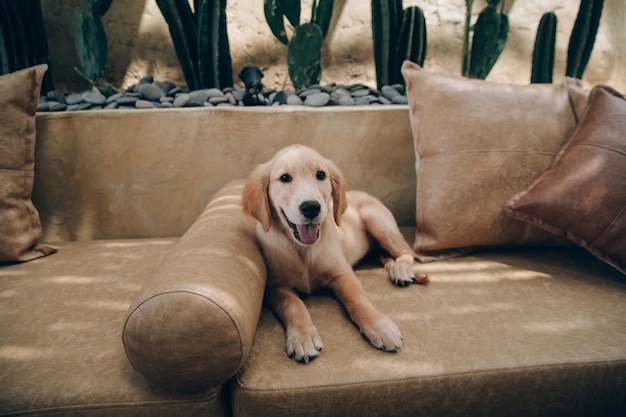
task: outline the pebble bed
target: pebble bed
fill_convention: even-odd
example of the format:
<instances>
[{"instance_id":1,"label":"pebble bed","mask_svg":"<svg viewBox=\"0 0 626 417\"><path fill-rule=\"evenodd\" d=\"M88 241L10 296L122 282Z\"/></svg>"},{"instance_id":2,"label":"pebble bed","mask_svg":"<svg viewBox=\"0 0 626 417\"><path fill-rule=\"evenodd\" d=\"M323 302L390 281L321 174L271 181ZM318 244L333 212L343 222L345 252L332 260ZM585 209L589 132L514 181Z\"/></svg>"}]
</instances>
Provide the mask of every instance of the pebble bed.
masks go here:
<instances>
[{"instance_id":1,"label":"pebble bed","mask_svg":"<svg viewBox=\"0 0 626 417\"><path fill-rule=\"evenodd\" d=\"M45 96L40 97L37 109L40 112L53 112L107 109L148 109L194 107L235 106L244 106L245 88L238 86L221 90L216 88L205 89L188 92L168 81L154 81L152 76L146 76L135 85L125 90L106 96L96 88L80 93L65 94L59 91L51 91ZM299 92L265 89L256 98L257 105L273 106L278 105L300 105L314 107L335 106L350 106L404 104L408 103L403 85L383 86L380 91L361 84L347 86L337 85L321 86L316 84Z\"/></svg>"}]
</instances>

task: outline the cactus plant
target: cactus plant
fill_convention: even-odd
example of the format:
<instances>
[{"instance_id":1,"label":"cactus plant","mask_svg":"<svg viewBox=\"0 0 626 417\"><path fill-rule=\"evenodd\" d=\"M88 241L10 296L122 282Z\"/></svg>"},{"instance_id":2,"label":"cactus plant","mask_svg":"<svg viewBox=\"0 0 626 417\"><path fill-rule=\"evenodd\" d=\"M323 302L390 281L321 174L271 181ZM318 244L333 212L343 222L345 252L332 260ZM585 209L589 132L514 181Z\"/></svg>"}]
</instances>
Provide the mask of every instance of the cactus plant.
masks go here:
<instances>
[{"instance_id":1,"label":"cactus plant","mask_svg":"<svg viewBox=\"0 0 626 417\"><path fill-rule=\"evenodd\" d=\"M300 89L319 82L321 75L321 53L324 40L323 34L321 29L317 24L308 22L296 27L292 38L288 45L288 69L290 78L295 88Z\"/></svg>"},{"instance_id":2,"label":"cactus plant","mask_svg":"<svg viewBox=\"0 0 626 417\"><path fill-rule=\"evenodd\" d=\"M488 0L487 5L481 12L473 27L473 35L471 45L471 49L469 43L470 19L473 0L466 0L466 21L463 51L463 65L462 74L468 77L481 79L485 79L495 64L505 46L509 30L508 16L503 12L504 6L503 0L500 10L496 9L501 0Z\"/></svg>"},{"instance_id":3,"label":"cactus plant","mask_svg":"<svg viewBox=\"0 0 626 417\"><path fill-rule=\"evenodd\" d=\"M566 71L566 75L575 78L581 79L588 63L594 44L603 8L604 0L581 0L580 6L574 26L569 40Z\"/></svg>"},{"instance_id":4,"label":"cactus plant","mask_svg":"<svg viewBox=\"0 0 626 417\"><path fill-rule=\"evenodd\" d=\"M399 34L397 41L397 45L392 75L395 75L394 83L405 83L401 74L401 69L402 63L406 60L412 61L422 66L425 59L426 53L427 36L426 29L425 18L422 10L418 6L413 6L405 9L402 14L402 21Z\"/></svg>"},{"instance_id":5,"label":"cactus plant","mask_svg":"<svg viewBox=\"0 0 626 417\"><path fill-rule=\"evenodd\" d=\"M106 75L106 69L108 50L107 38L101 18L108 10L113 0L85 0L87 8L87 13L85 13L79 8L75 9L72 20L75 44L82 70L75 68L77 72L87 79L90 83L95 84L104 79Z\"/></svg>"},{"instance_id":6,"label":"cactus plant","mask_svg":"<svg viewBox=\"0 0 626 417\"><path fill-rule=\"evenodd\" d=\"M231 87L233 83L232 64L226 25L226 0L195 0L193 12L187 0L156 0L158 6L167 23L179 62L189 89L194 90L213 87L220 88Z\"/></svg>"},{"instance_id":7,"label":"cactus plant","mask_svg":"<svg viewBox=\"0 0 626 417\"><path fill-rule=\"evenodd\" d=\"M0 4L0 74L5 74L38 64L48 63L48 47L46 31L40 1L36 0L27 2L20 0L2 0ZM45 93L54 89L50 68L44 75L41 91Z\"/></svg>"},{"instance_id":8,"label":"cactus plant","mask_svg":"<svg viewBox=\"0 0 626 417\"><path fill-rule=\"evenodd\" d=\"M378 89L384 85L397 84L404 84L404 80L401 74L400 69L403 61L410 60L422 66L425 58L427 41L425 19L422 11L419 7L413 6L403 10L402 0L371 0L374 57Z\"/></svg>"},{"instance_id":9,"label":"cactus plant","mask_svg":"<svg viewBox=\"0 0 626 417\"><path fill-rule=\"evenodd\" d=\"M322 47L330 25L335 0L314 0L312 4L311 17L310 22L300 23L301 5L299 0L264 0L264 14L271 31L278 40L287 46L287 59L289 76L295 88L300 89L319 82L322 70L321 61ZM284 21L285 17L294 28L291 38L287 35Z\"/></svg>"},{"instance_id":10,"label":"cactus plant","mask_svg":"<svg viewBox=\"0 0 626 417\"><path fill-rule=\"evenodd\" d=\"M556 15L552 12L546 12L542 17L539 23L533 53L531 77L531 83L552 83L553 75L557 21Z\"/></svg>"}]
</instances>

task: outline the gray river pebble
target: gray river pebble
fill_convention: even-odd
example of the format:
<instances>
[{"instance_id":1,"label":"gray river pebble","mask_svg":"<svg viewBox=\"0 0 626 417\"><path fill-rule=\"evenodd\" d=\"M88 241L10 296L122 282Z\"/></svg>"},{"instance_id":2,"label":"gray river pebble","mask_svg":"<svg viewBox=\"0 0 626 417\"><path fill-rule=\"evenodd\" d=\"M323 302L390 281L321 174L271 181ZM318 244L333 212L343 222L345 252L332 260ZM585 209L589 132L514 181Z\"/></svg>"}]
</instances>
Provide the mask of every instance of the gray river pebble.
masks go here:
<instances>
[{"instance_id":1,"label":"gray river pebble","mask_svg":"<svg viewBox=\"0 0 626 417\"><path fill-rule=\"evenodd\" d=\"M330 100L330 94L323 92L317 92L319 93L314 93L306 96L304 103L304 105L314 107L322 107L326 105Z\"/></svg>"},{"instance_id":2,"label":"gray river pebble","mask_svg":"<svg viewBox=\"0 0 626 417\"><path fill-rule=\"evenodd\" d=\"M241 85L224 89L210 88L192 91L185 91L180 87L169 81L154 81L152 75L141 78L139 83L124 90L105 95L95 88L79 93L65 93L58 91L52 91L40 98L37 108L37 112L77 111L103 109L144 109L200 107L244 106L245 90ZM346 85L316 85L299 91L264 89L255 102L259 105L303 105L312 107L335 106L354 106L407 104L408 100L405 93L405 88L401 85L383 86L380 91L362 84Z\"/></svg>"}]
</instances>

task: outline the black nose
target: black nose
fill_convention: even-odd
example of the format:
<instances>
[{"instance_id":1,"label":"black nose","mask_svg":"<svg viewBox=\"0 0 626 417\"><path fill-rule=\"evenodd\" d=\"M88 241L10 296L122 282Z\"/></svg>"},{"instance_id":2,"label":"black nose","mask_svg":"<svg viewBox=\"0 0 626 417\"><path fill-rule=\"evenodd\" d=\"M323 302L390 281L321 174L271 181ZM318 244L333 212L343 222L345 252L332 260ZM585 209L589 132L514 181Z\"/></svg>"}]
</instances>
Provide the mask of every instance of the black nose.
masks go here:
<instances>
[{"instance_id":1,"label":"black nose","mask_svg":"<svg viewBox=\"0 0 626 417\"><path fill-rule=\"evenodd\" d=\"M315 201L306 201L300 204L299 209L303 216L310 220L311 220L318 216L320 212L321 207L319 203Z\"/></svg>"}]
</instances>

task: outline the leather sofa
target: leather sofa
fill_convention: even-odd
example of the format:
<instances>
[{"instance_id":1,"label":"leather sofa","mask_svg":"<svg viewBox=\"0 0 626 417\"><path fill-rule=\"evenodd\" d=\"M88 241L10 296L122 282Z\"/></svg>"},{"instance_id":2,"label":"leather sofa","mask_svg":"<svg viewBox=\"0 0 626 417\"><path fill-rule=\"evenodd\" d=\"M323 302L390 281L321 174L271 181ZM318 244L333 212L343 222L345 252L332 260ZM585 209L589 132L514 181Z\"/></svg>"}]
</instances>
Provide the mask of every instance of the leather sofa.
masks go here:
<instances>
[{"instance_id":1,"label":"leather sofa","mask_svg":"<svg viewBox=\"0 0 626 417\"><path fill-rule=\"evenodd\" d=\"M490 230L469 230L478 242L447 243L428 227L439 220L420 217L420 210L447 214L446 221L453 224L474 209L460 206L446 177L457 163L430 179L420 178L420 170L434 166L423 137L436 109L414 101L410 106L374 109L200 109L39 114L36 118L35 178L32 200L38 211L43 231L40 240L57 251L31 261L0 264L0 416L621 416L626 414L626 280L621 269L577 245L533 230L500 211L505 202L533 182L530 175L501 202L492 191L500 229L489 238ZM285 355L283 327L262 303L266 274L263 259L253 236L254 221L242 215L239 204L242 180L255 165L268 159L277 149L297 141L312 147L337 162L352 188L368 190L389 206L410 242L418 236L419 271L428 273L432 283L401 288L392 285L375 259L355 267L372 302L400 326L405 340L401 352L393 354L375 350L361 337L336 300L325 292L304 299L325 344L320 357L306 365L294 362ZM576 120L554 134L562 136L556 149L542 151L537 173L548 168L563 141L573 134ZM472 170L454 173L460 183L478 171L496 178L500 168L477 163ZM453 127L461 119L458 114L446 121L458 142L471 127ZM494 241L519 226L513 234L537 237L529 240ZM473 192L477 196L490 184L482 180ZM419 85L424 100L429 98L427 86ZM437 192L423 190L431 181Z\"/></svg>"}]
</instances>

